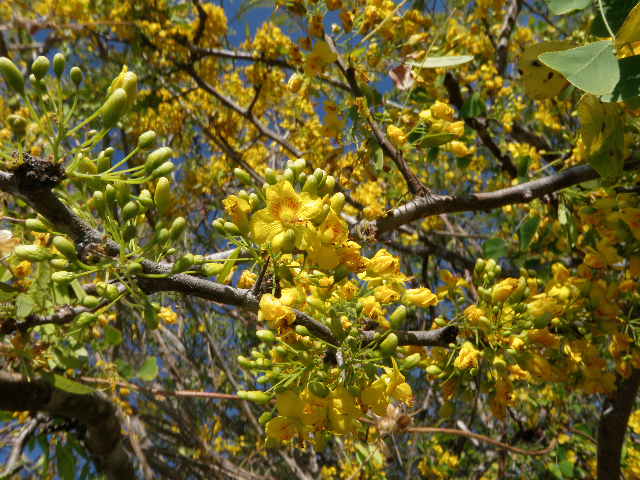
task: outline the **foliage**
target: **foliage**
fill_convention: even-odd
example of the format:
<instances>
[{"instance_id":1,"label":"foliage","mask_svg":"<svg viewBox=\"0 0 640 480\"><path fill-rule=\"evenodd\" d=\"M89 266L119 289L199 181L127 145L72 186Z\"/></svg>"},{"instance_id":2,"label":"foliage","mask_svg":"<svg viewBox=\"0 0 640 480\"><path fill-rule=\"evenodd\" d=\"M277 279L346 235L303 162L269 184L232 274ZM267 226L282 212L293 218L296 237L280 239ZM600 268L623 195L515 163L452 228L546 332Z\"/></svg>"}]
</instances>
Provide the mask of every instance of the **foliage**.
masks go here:
<instances>
[{"instance_id":1,"label":"foliage","mask_svg":"<svg viewBox=\"0 0 640 480\"><path fill-rule=\"evenodd\" d=\"M394 2L390 0L294 0L226 5L201 1L11 0L0 5L4 30L0 40L0 181L4 229L0 231L0 388L2 478L130 478L472 478L616 478L640 478L640 409L634 408L640 377L639 319L640 243L639 149L640 75L639 3L617 0Z\"/></svg>"}]
</instances>

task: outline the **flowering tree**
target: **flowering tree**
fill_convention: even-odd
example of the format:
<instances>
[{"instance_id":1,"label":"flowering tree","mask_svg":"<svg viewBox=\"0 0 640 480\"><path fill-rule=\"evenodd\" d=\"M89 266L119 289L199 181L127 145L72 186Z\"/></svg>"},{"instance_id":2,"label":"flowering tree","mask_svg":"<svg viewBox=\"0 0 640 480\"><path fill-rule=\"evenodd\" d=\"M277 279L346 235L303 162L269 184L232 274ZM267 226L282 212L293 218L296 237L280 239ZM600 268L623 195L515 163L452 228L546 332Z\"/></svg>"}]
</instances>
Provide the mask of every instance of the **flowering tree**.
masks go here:
<instances>
[{"instance_id":1,"label":"flowering tree","mask_svg":"<svg viewBox=\"0 0 640 480\"><path fill-rule=\"evenodd\" d=\"M3 213L0 235L0 448L4 478L325 478L523 478L640 478L640 412L634 405L640 381L640 198L639 194L640 3L620 0L478 0L474 1L298 0L234 3L172 0L7 0L0 5L0 185Z\"/></svg>"}]
</instances>

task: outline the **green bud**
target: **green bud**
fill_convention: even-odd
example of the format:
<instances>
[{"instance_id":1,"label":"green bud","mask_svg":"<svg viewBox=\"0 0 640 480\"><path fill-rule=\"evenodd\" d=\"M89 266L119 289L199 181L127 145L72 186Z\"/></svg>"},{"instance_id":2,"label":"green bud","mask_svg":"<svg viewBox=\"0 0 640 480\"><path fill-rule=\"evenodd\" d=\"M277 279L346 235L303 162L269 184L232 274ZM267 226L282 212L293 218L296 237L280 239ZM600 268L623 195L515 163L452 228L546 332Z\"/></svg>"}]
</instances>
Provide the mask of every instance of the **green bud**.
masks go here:
<instances>
[{"instance_id":1,"label":"green bud","mask_svg":"<svg viewBox=\"0 0 640 480\"><path fill-rule=\"evenodd\" d=\"M126 222L127 221L136 217L139 211L138 203L132 200L126 203L121 212L122 214L122 221Z\"/></svg>"},{"instance_id":2,"label":"green bud","mask_svg":"<svg viewBox=\"0 0 640 480\"><path fill-rule=\"evenodd\" d=\"M9 58L5 57L0 57L0 73L8 85L19 94L24 95L24 78L22 74L18 68Z\"/></svg>"},{"instance_id":3,"label":"green bud","mask_svg":"<svg viewBox=\"0 0 640 480\"><path fill-rule=\"evenodd\" d=\"M313 381L309 383L308 388L311 393L321 398L325 398L329 395L330 391L326 385L317 381Z\"/></svg>"},{"instance_id":4,"label":"green bud","mask_svg":"<svg viewBox=\"0 0 640 480\"><path fill-rule=\"evenodd\" d=\"M138 197L138 200L143 208L143 211L145 211L149 208L153 206L154 203L153 198L149 190L145 189L143 189L140 193Z\"/></svg>"},{"instance_id":5,"label":"green bud","mask_svg":"<svg viewBox=\"0 0 640 480\"><path fill-rule=\"evenodd\" d=\"M407 356L401 363L400 368L403 370L408 370L416 366L419 362L421 358L421 357L420 353L414 353L414 354Z\"/></svg>"},{"instance_id":6,"label":"green bud","mask_svg":"<svg viewBox=\"0 0 640 480\"><path fill-rule=\"evenodd\" d=\"M110 156L106 155L104 151L102 151L98 156L96 161L97 171L99 172L103 172L107 170L111 167L111 160L112 160Z\"/></svg>"},{"instance_id":7,"label":"green bud","mask_svg":"<svg viewBox=\"0 0 640 480\"><path fill-rule=\"evenodd\" d=\"M25 134L27 125L27 120L20 115L16 114L11 114L6 117L8 125L16 136L21 137Z\"/></svg>"},{"instance_id":8,"label":"green bud","mask_svg":"<svg viewBox=\"0 0 640 480\"><path fill-rule=\"evenodd\" d=\"M48 73L50 66L50 62L48 58L44 56L39 56L33 61L31 68L32 73L38 81L42 79Z\"/></svg>"},{"instance_id":9,"label":"green bud","mask_svg":"<svg viewBox=\"0 0 640 480\"><path fill-rule=\"evenodd\" d=\"M65 237L61 236L54 236L52 243L58 251L68 259L75 259L77 255L77 251L74 243Z\"/></svg>"},{"instance_id":10,"label":"green bud","mask_svg":"<svg viewBox=\"0 0 640 480\"><path fill-rule=\"evenodd\" d=\"M227 221L225 221L224 224L224 229L227 234L236 236L240 236L242 234L241 233L238 227L235 223Z\"/></svg>"},{"instance_id":11,"label":"green bud","mask_svg":"<svg viewBox=\"0 0 640 480\"><path fill-rule=\"evenodd\" d=\"M162 177L167 175L171 173L175 167L175 166L171 161L167 161L154 170L151 175L154 178Z\"/></svg>"},{"instance_id":12,"label":"green bud","mask_svg":"<svg viewBox=\"0 0 640 480\"><path fill-rule=\"evenodd\" d=\"M486 267L486 263L484 259L480 258L476 262L474 269L474 273L476 276L480 276L484 272Z\"/></svg>"},{"instance_id":13,"label":"green bud","mask_svg":"<svg viewBox=\"0 0 640 480\"><path fill-rule=\"evenodd\" d=\"M296 179L296 175L294 171L292 169L288 168L283 172L283 176L284 180L289 181L292 185L294 184Z\"/></svg>"},{"instance_id":14,"label":"green bud","mask_svg":"<svg viewBox=\"0 0 640 480\"><path fill-rule=\"evenodd\" d=\"M324 183L321 188L321 194L324 195L333 193L334 190L336 185L336 178L330 175L325 178L325 179Z\"/></svg>"},{"instance_id":15,"label":"green bud","mask_svg":"<svg viewBox=\"0 0 640 480\"><path fill-rule=\"evenodd\" d=\"M100 106L99 112L103 120L103 124L105 128L113 128L126 109L127 95L124 89L118 88L112 93L101 107Z\"/></svg>"},{"instance_id":16,"label":"green bud","mask_svg":"<svg viewBox=\"0 0 640 480\"><path fill-rule=\"evenodd\" d=\"M271 412L267 411L261 414L258 420L261 425L265 425L273 416L273 414Z\"/></svg>"},{"instance_id":17,"label":"green bud","mask_svg":"<svg viewBox=\"0 0 640 480\"><path fill-rule=\"evenodd\" d=\"M74 280L76 277L74 273L67 271L56 271L51 276L52 281L59 284L67 284Z\"/></svg>"},{"instance_id":18,"label":"green bud","mask_svg":"<svg viewBox=\"0 0 640 480\"><path fill-rule=\"evenodd\" d=\"M142 264L139 262L131 262L126 265L126 270L128 274L132 275L136 275L142 273L144 269L143 268Z\"/></svg>"},{"instance_id":19,"label":"green bud","mask_svg":"<svg viewBox=\"0 0 640 480\"><path fill-rule=\"evenodd\" d=\"M95 206L99 213L103 214L105 210L106 205L105 196L103 192L99 191L94 191L93 196L93 205Z\"/></svg>"},{"instance_id":20,"label":"green bud","mask_svg":"<svg viewBox=\"0 0 640 480\"><path fill-rule=\"evenodd\" d=\"M60 258L54 258L50 260L51 267L52 266L57 269L63 270L69 267L69 263L66 259Z\"/></svg>"},{"instance_id":21,"label":"green bud","mask_svg":"<svg viewBox=\"0 0 640 480\"><path fill-rule=\"evenodd\" d=\"M113 284L107 284L105 288L104 295L108 300L113 300L118 297L119 293L119 291L117 287Z\"/></svg>"},{"instance_id":22,"label":"green bud","mask_svg":"<svg viewBox=\"0 0 640 480\"><path fill-rule=\"evenodd\" d=\"M167 241L169 240L169 230L166 228L162 228L156 232L155 241L155 243L163 244Z\"/></svg>"},{"instance_id":23,"label":"green bud","mask_svg":"<svg viewBox=\"0 0 640 480\"><path fill-rule=\"evenodd\" d=\"M344 206L346 202L346 198L344 194L340 192L333 194L330 200L330 204L335 213L339 215L341 213Z\"/></svg>"},{"instance_id":24,"label":"green bud","mask_svg":"<svg viewBox=\"0 0 640 480\"><path fill-rule=\"evenodd\" d=\"M271 244L272 249L274 253L288 253L292 252L295 247L295 231L292 229L287 229L286 231L280 232L272 239Z\"/></svg>"},{"instance_id":25,"label":"green bud","mask_svg":"<svg viewBox=\"0 0 640 480\"><path fill-rule=\"evenodd\" d=\"M83 79L83 73L81 69L77 66L75 66L71 68L70 73L70 77L72 81L75 85L77 87L79 86Z\"/></svg>"},{"instance_id":26,"label":"green bud","mask_svg":"<svg viewBox=\"0 0 640 480\"><path fill-rule=\"evenodd\" d=\"M187 224L186 219L181 216L174 219L170 228L170 236L172 240L177 239L182 233L185 229Z\"/></svg>"},{"instance_id":27,"label":"green bud","mask_svg":"<svg viewBox=\"0 0 640 480\"><path fill-rule=\"evenodd\" d=\"M389 333L386 337L380 344L379 348L381 352L384 356L389 356L395 353L398 345L398 336L394 333Z\"/></svg>"},{"instance_id":28,"label":"green bud","mask_svg":"<svg viewBox=\"0 0 640 480\"><path fill-rule=\"evenodd\" d=\"M138 145L137 143L138 148L143 149L151 148L155 144L157 137L156 132L152 130L148 130L140 135L138 139Z\"/></svg>"},{"instance_id":29,"label":"green bud","mask_svg":"<svg viewBox=\"0 0 640 480\"><path fill-rule=\"evenodd\" d=\"M162 177L158 179L154 195L154 202L156 207L160 214L164 214L168 209L170 205L171 201L170 182L166 177Z\"/></svg>"},{"instance_id":30,"label":"green bud","mask_svg":"<svg viewBox=\"0 0 640 480\"><path fill-rule=\"evenodd\" d=\"M275 185L277 182L277 177L276 173L273 169L269 168L266 168L264 177L266 182L271 185Z\"/></svg>"},{"instance_id":31,"label":"green bud","mask_svg":"<svg viewBox=\"0 0 640 480\"><path fill-rule=\"evenodd\" d=\"M392 327L397 330L403 327L407 314L407 308L403 305L399 305L394 311L391 315L389 319Z\"/></svg>"},{"instance_id":32,"label":"green bud","mask_svg":"<svg viewBox=\"0 0 640 480\"><path fill-rule=\"evenodd\" d=\"M145 172L149 173L153 171L159 167L169 159L173 154L173 150L169 147L164 146L156 149L150 153L147 157L145 161L144 168ZM154 135L152 142L155 142L155 132L146 132L140 137L139 141L139 145L144 134L151 133Z\"/></svg>"},{"instance_id":33,"label":"green bud","mask_svg":"<svg viewBox=\"0 0 640 480\"><path fill-rule=\"evenodd\" d=\"M431 375L432 376L436 376L442 373L442 372L441 368L436 365L429 365L426 369L427 374Z\"/></svg>"},{"instance_id":34,"label":"green bud","mask_svg":"<svg viewBox=\"0 0 640 480\"><path fill-rule=\"evenodd\" d=\"M305 336L311 336L311 334L307 327L303 325L296 325L295 327L295 331L298 335Z\"/></svg>"},{"instance_id":35,"label":"green bud","mask_svg":"<svg viewBox=\"0 0 640 480\"><path fill-rule=\"evenodd\" d=\"M219 234L223 235L227 234L224 228L224 219L222 218L217 218L212 222L212 226Z\"/></svg>"},{"instance_id":36,"label":"green bud","mask_svg":"<svg viewBox=\"0 0 640 480\"><path fill-rule=\"evenodd\" d=\"M33 245L19 245L14 248L13 253L18 259L23 260L27 260L32 262L36 262L48 260L54 255L46 248L41 246Z\"/></svg>"},{"instance_id":37,"label":"green bud","mask_svg":"<svg viewBox=\"0 0 640 480\"><path fill-rule=\"evenodd\" d=\"M116 191L116 198L119 205L122 206L126 205L130 201L131 193L129 185L123 181L117 181L113 184Z\"/></svg>"},{"instance_id":38,"label":"green bud","mask_svg":"<svg viewBox=\"0 0 640 480\"><path fill-rule=\"evenodd\" d=\"M194 257L192 253L187 253L180 258L176 261L172 268L172 273L177 273L182 272L187 270L194 265Z\"/></svg>"},{"instance_id":39,"label":"green bud","mask_svg":"<svg viewBox=\"0 0 640 480\"><path fill-rule=\"evenodd\" d=\"M104 195L105 193L105 198L106 206L110 209L114 209L116 205L116 190L114 186L110 184L108 184L105 188Z\"/></svg>"},{"instance_id":40,"label":"green bud","mask_svg":"<svg viewBox=\"0 0 640 480\"><path fill-rule=\"evenodd\" d=\"M202 272L203 272L205 276L212 276L216 275L222 271L224 267L224 263L222 262L218 262L214 263L207 263L202 266Z\"/></svg>"},{"instance_id":41,"label":"green bud","mask_svg":"<svg viewBox=\"0 0 640 480\"><path fill-rule=\"evenodd\" d=\"M235 177L239 179L243 184L247 185L251 185L252 183L252 179L248 172L246 170L239 168L234 168L233 172Z\"/></svg>"},{"instance_id":42,"label":"green bud","mask_svg":"<svg viewBox=\"0 0 640 480\"><path fill-rule=\"evenodd\" d=\"M266 329L262 329L260 330L256 330L256 336L263 342L268 343L272 343L276 341L276 339L275 334L270 330Z\"/></svg>"},{"instance_id":43,"label":"green bud","mask_svg":"<svg viewBox=\"0 0 640 480\"><path fill-rule=\"evenodd\" d=\"M61 76L64 71L66 63L66 59L65 56L61 53L56 53L54 56L53 65L54 63L54 72L56 76L61 77Z\"/></svg>"},{"instance_id":44,"label":"green bud","mask_svg":"<svg viewBox=\"0 0 640 480\"><path fill-rule=\"evenodd\" d=\"M86 326L90 324L95 322L97 320L98 316L97 314L88 312L84 312L82 313L76 317L75 324L80 327Z\"/></svg>"},{"instance_id":45,"label":"green bud","mask_svg":"<svg viewBox=\"0 0 640 480\"><path fill-rule=\"evenodd\" d=\"M36 218L30 218L25 221L25 227L30 230L40 232L48 232L49 229L47 227L40 219Z\"/></svg>"},{"instance_id":46,"label":"green bud","mask_svg":"<svg viewBox=\"0 0 640 480\"><path fill-rule=\"evenodd\" d=\"M242 399L254 402L258 404L264 404L268 403L271 399L270 395L262 391L255 390L253 391L238 391L238 396Z\"/></svg>"},{"instance_id":47,"label":"green bud","mask_svg":"<svg viewBox=\"0 0 640 480\"><path fill-rule=\"evenodd\" d=\"M307 178L303 187L302 186L302 191L305 192L309 193L313 195L317 194L318 186L318 177L314 175L308 177Z\"/></svg>"},{"instance_id":48,"label":"green bud","mask_svg":"<svg viewBox=\"0 0 640 480\"><path fill-rule=\"evenodd\" d=\"M121 87L124 89L127 95L127 109L134 103L137 96L137 84L138 76L133 72L129 71L124 74Z\"/></svg>"},{"instance_id":49,"label":"green bud","mask_svg":"<svg viewBox=\"0 0 640 480\"><path fill-rule=\"evenodd\" d=\"M82 305L88 308L95 308L100 304L100 300L98 297L91 295L86 295L81 301Z\"/></svg>"}]
</instances>

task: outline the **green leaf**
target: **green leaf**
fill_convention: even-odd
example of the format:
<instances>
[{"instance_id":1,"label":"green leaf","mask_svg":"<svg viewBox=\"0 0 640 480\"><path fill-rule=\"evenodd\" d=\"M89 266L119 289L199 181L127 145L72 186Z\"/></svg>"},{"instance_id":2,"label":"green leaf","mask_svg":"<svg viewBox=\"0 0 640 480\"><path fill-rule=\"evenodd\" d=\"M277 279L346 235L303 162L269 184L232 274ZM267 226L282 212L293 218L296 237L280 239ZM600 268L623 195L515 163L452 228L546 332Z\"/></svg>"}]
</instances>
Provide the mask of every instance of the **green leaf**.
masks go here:
<instances>
[{"instance_id":1,"label":"green leaf","mask_svg":"<svg viewBox=\"0 0 640 480\"><path fill-rule=\"evenodd\" d=\"M104 334L106 343L110 345L115 346L119 345L122 341L122 333L117 329L109 325L105 325L104 330Z\"/></svg>"},{"instance_id":2,"label":"green leaf","mask_svg":"<svg viewBox=\"0 0 640 480\"><path fill-rule=\"evenodd\" d=\"M608 40L603 40L567 50L543 53L539 56L539 60L550 68L559 72L571 83L576 87L594 95L602 95L612 92L620 79L620 70L612 42Z\"/></svg>"},{"instance_id":3,"label":"green leaf","mask_svg":"<svg viewBox=\"0 0 640 480\"><path fill-rule=\"evenodd\" d=\"M524 251L528 248L537 230L541 220L539 216L532 216L522 223L519 230L520 249Z\"/></svg>"},{"instance_id":4,"label":"green leaf","mask_svg":"<svg viewBox=\"0 0 640 480\"><path fill-rule=\"evenodd\" d=\"M216 277L217 279L222 280L226 279L240 254L240 249L238 248L233 251L233 252L229 257L225 263L223 268L220 272Z\"/></svg>"},{"instance_id":5,"label":"green leaf","mask_svg":"<svg viewBox=\"0 0 640 480\"><path fill-rule=\"evenodd\" d=\"M413 66L417 68L438 68L455 66L470 62L470 61L474 59L472 55L465 55L461 56L452 56L430 57L425 58L423 61L415 62L417 61L407 61L406 64Z\"/></svg>"},{"instance_id":6,"label":"green leaf","mask_svg":"<svg viewBox=\"0 0 640 480\"><path fill-rule=\"evenodd\" d=\"M432 134L427 134L422 136L416 141L415 145L422 147L433 147L441 145L457 138L456 134L446 133L434 133Z\"/></svg>"},{"instance_id":7,"label":"green leaf","mask_svg":"<svg viewBox=\"0 0 640 480\"><path fill-rule=\"evenodd\" d=\"M156 357L147 357L145 361L139 370L136 376L145 381L151 381L155 379L159 372L159 370Z\"/></svg>"},{"instance_id":8,"label":"green leaf","mask_svg":"<svg viewBox=\"0 0 640 480\"><path fill-rule=\"evenodd\" d=\"M640 54L635 56L627 57L619 60L620 76L620 80L611 93L602 97L601 100L606 102L627 101L636 98L640 95Z\"/></svg>"},{"instance_id":9,"label":"green leaf","mask_svg":"<svg viewBox=\"0 0 640 480\"><path fill-rule=\"evenodd\" d=\"M83 395L91 393L95 391L92 387L88 386L67 378L58 374L45 374L44 377L46 379L55 387L59 389L70 393Z\"/></svg>"},{"instance_id":10,"label":"green leaf","mask_svg":"<svg viewBox=\"0 0 640 480\"><path fill-rule=\"evenodd\" d=\"M616 35L616 45L620 46L638 41L640 38L640 3L638 3L629 13Z\"/></svg>"},{"instance_id":11,"label":"green leaf","mask_svg":"<svg viewBox=\"0 0 640 480\"><path fill-rule=\"evenodd\" d=\"M117 368L118 373L123 377L127 379L132 379L135 375L135 373L132 366L124 360L120 359L116 359L115 363Z\"/></svg>"},{"instance_id":12,"label":"green leaf","mask_svg":"<svg viewBox=\"0 0 640 480\"><path fill-rule=\"evenodd\" d=\"M630 0L602 0L607 21L614 33L617 33L632 9L637 3ZM603 21L599 8L596 7L596 18L592 24L591 29L592 34L599 37L609 37L610 35Z\"/></svg>"},{"instance_id":13,"label":"green leaf","mask_svg":"<svg viewBox=\"0 0 640 480\"><path fill-rule=\"evenodd\" d=\"M375 152L375 168L376 172L381 172L384 166L384 154L381 148L377 148Z\"/></svg>"},{"instance_id":14,"label":"green leaf","mask_svg":"<svg viewBox=\"0 0 640 480\"><path fill-rule=\"evenodd\" d=\"M56 460L58 473L63 480L73 480L75 477L75 468L76 460L68 444L61 445L59 443L56 449Z\"/></svg>"},{"instance_id":15,"label":"green leaf","mask_svg":"<svg viewBox=\"0 0 640 480\"><path fill-rule=\"evenodd\" d=\"M508 250L506 242L502 239L498 238L492 238L485 241L483 245L483 256L486 258L491 258L498 259L504 257L508 254Z\"/></svg>"},{"instance_id":16,"label":"green leaf","mask_svg":"<svg viewBox=\"0 0 640 480\"><path fill-rule=\"evenodd\" d=\"M581 10L587 7L591 4L591 0L545 0L551 12L555 15L563 15L571 12L577 10Z\"/></svg>"},{"instance_id":17,"label":"green leaf","mask_svg":"<svg viewBox=\"0 0 640 480\"><path fill-rule=\"evenodd\" d=\"M582 138L586 151L589 164L603 177L616 177L622 174L624 158L624 119L623 112L619 105L614 103L602 103L594 95L584 95L578 104L578 113L582 126Z\"/></svg>"},{"instance_id":18,"label":"green leaf","mask_svg":"<svg viewBox=\"0 0 640 480\"><path fill-rule=\"evenodd\" d=\"M559 469L563 476L569 478L573 477L574 469L574 465L571 461L567 460L562 460L558 465Z\"/></svg>"},{"instance_id":19,"label":"green leaf","mask_svg":"<svg viewBox=\"0 0 640 480\"><path fill-rule=\"evenodd\" d=\"M23 319L29 315L33 310L36 304L30 294L24 293L20 293L16 298L16 318Z\"/></svg>"},{"instance_id":20,"label":"green leaf","mask_svg":"<svg viewBox=\"0 0 640 480\"><path fill-rule=\"evenodd\" d=\"M487 115L486 114L486 107L485 103L481 98L479 92L474 92L465 102L461 109L461 116L464 118L473 118Z\"/></svg>"}]
</instances>

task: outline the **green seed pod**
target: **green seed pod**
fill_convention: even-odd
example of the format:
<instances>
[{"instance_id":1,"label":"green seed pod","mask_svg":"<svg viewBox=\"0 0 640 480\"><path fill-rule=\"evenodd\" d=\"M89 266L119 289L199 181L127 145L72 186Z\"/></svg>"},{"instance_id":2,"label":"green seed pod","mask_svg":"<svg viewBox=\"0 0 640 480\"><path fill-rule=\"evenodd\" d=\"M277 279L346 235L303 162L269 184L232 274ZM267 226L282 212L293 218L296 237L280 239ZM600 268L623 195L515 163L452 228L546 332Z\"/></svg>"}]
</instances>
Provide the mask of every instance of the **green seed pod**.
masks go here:
<instances>
[{"instance_id":1,"label":"green seed pod","mask_svg":"<svg viewBox=\"0 0 640 480\"><path fill-rule=\"evenodd\" d=\"M167 161L154 170L151 175L154 178L165 176L171 173L175 167L175 166L171 161Z\"/></svg>"},{"instance_id":2,"label":"green seed pod","mask_svg":"<svg viewBox=\"0 0 640 480\"><path fill-rule=\"evenodd\" d=\"M148 173L152 172L168 160L173 154L173 150L169 147L164 146L156 149L147 155L144 166L144 171ZM155 136L155 132L145 132L144 136L148 133L152 133ZM142 134L138 142L140 143L142 139ZM152 141L155 142L155 137L154 137Z\"/></svg>"},{"instance_id":3,"label":"green seed pod","mask_svg":"<svg viewBox=\"0 0 640 480\"><path fill-rule=\"evenodd\" d=\"M6 117L10 128L16 136L21 137L25 135L27 124L27 120L20 115L16 114L11 114Z\"/></svg>"},{"instance_id":4,"label":"green seed pod","mask_svg":"<svg viewBox=\"0 0 640 480\"><path fill-rule=\"evenodd\" d=\"M268 343L272 343L276 341L276 338L274 333L270 330L266 329L261 329L263 330L257 330L256 332L256 336L263 342Z\"/></svg>"},{"instance_id":5,"label":"green seed pod","mask_svg":"<svg viewBox=\"0 0 640 480\"><path fill-rule=\"evenodd\" d=\"M289 253L293 251L295 247L295 232L293 229L289 229L282 232L278 233L273 239L271 243L272 249L274 253Z\"/></svg>"},{"instance_id":6,"label":"green seed pod","mask_svg":"<svg viewBox=\"0 0 640 480\"><path fill-rule=\"evenodd\" d=\"M48 58L44 56L39 56L33 61L31 68L32 73L38 81L45 77L49 70L50 66L50 62Z\"/></svg>"},{"instance_id":7,"label":"green seed pod","mask_svg":"<svg viewBox=\"0 0 640 480\"><path fill-rule=\"evenodd\" d=\"M269 168L266 168L265 171L264 177L266 182L271 185L274 185L278 182L276 173L273 169Z\"/></svg>"},{"instance_id":8,"label":"green seed pod","mask_svg":"<svg viewBox=\"0 0 640 480\"><path fill-rule=\"evenodd\" d=\"M389 333L385 339L381 342L379 348L381 353L385 356L389 356L395 353L398 345L398 336L394 333Z\"/></svg>"},{"instance_id":9,"label":"green seed pod","mask_svg":"<svg viewBox=\"0 0 640 480\"><path fill-rule=\"evenodd\" d=\"M100 303L100 298L97 297L92 295L86 295L81 301L82 305L88 308L96 308Z\"/></svg>"},{"instance_id":10,"label":"green seed pod","mask_svg":"<svg viewBox=\"0 0 640 480\"><path fill-rule=\"evenodd\" d=\"M303 325L296 325L295 327L295 331L298 335L305 336L311 336L311 334L307 327Z\"/></svg>"},{"instance_id":11,"label":"green seed pod","mask_svg":"<svg viewBox=\"0 0 640 480\"><path fill-rule=\"evenodd\" d=\"M76 277L74 273L67 271L56 271L51 276L52 281L59 284L67 284L74 280Z\"/></svg>"},{"instance_id":12,"label":"green seed pod","mask_svg":"<svg viewBox=\"0 0 640 480\"><path fill-rule=\"evenodd\" d=\"M143 268L142 264L139 262L131 262L126 265L126 270L129 275L136 275L142 273L144 269Z\"/></svg>"},{"instance_id":13,"label":"green seed pod","mask_svg":"<svg viewBox=\"0 0 640 480\"><path fill-rule=\"evenodd\" d=\"M234 168L233 172L235 177L239 179L243 184L247 185L251 185L252 183L252 179L248 172L243 169L239 168Z\"/></svg>"},{"instance_id":14,"label":"green seed pod","mask_svg":"<svg viewBox=\"0 0 640 480\"><path fill-rule=\"evenodd\" d=\"M392 327L397 330L401 329L405 321L407 314L407 308L403 305L399 305L394 311L391 315L389 319Z\"/></svg>"},{"instance_id":15,"label":"green seed pod","mask_svg":"<svg viewBox=\"0 0 640 480\"><path fill-rule=\"evenodd\" d=\"M0 73L8 85L19 94L24 95L24 78L22 74L18 68L9 58L5 57L0 57Z\"/></svg>"},{"instance_id":16,"label":"green seed pod","mask_svg":"<svg viewBox=\"0 0 640 480\"><path fill-rule=\"evenodd\" d=\"M143 208L141 209L144 211L153 206L154 203L153 198L149 190L145 189L143 189L140 193L138 197L138 200Z\"/></svg>"},{"instance_id":17,"label":"green seed pod","mask_svg":"<svg viewBox=\"0 0 640 480\"><path fill-rule=\"evenodd\" d=\"M157 135L155 131L149 130L140 135L138 139L138 145L137 143L138 148L143 149L152 148L155 143L157 139Z\"/></svg>"},{"instance_id":18,"label":"green seed pod","mask_svg":"<svg viewBox=\"0 0 640 480\"><path fill-rule=\"evenodd\" d=\"M114 91L100 108L99 112L102 117L104 128L111 128L116 125L116 124L126 109L127 95L124 89L120 88Z\"/></svg>"},{"instance_id":19,"label":"green seed pod","mask_svg":"<svg viewBox=\"0 0 640 480\"><path fill-rule=\"evenodd\" d=\"M27 260L33 262L38 262L48 260L54 256L47 248L41 246L33 245L19 245L14 248L13 253L18 259L23 260Z\"/></svg>"},{"instance_id":20,"label":"green seed pod","mask_svg":"<svg viewBox=\"0 0 640 480\"><path fill-rule=\"evenodd\" d=\"M212 276L216 275L222 271L224 267L224 263L220 262L216 262L218 263L207 263L202 266L202 272L203 272L205 276Z\"/></svg>"},{"instance_id":21,"label":"green seed pod","mask_svg":"<svg viewBox=\"0 0 640 480\"><path fill-rule=\"evenodd\" d=\"M121 212L122 216L122 221L127 221L136 217L139 211L138 203L132 200L126 203Z\"/></svg>"},{"instance_id":22,"label":"green seed pod","mask_svg":"<svg viewBox=\"0 0 640 480\"><path fill-rule=\"evenodd\" d=\"M407 356L401 363L400 368L403 370L408 370L414 367L420 362L421 358L421 357L420 353L414 353L414 354Z\"/></svg>"},{"instance_id":23,"label":"green seed pod","mask_svg":"<svg viewBox=\"0 0 640 480\"><path fill-rule=\"evenodd\" d=\"M57 269L63 270L69 267L69 263L66 259L60 258L54 258L50 260L50 262L51 266Z\"/></svg>"},{"instance_id":24,"label":"green seed pod","mask_svg":"<svg viewBox=\"0 0 640 480\"><path fill-rule=\"evenodd\" d=\"M241 234L240 230L236 224L232 222L227 221L225 222L224 223L224 228L225 232L229 235L236 236L240 236Z\"/></svg>"},{"instance_id":25,"label":"green seed pod","mask_svg":"<svg viewBox=\"0 0 640 480\"><path fill-rule=\"evenodd\" d=\"M25 227L30 230L40 232L48 232L48 229L46 225L38 218L30 218L25 220Z\"/></svg>"},{"instance_id":26,"label":"green seed pod","mask_svg":"<svg viewBox=\"0 0 640 480\"><path fill-rule=\"evenodd\" d=\"M162 228L156 232L155 244L156 243L163 244L167 241L169 240L169 230L166 228Z\"/></svg>"},{"instance_id":27,"label":"green seed pod","mask_svg":"<svg viewBox=\"0 0 640 480\"><path fill-rule=\"evenodd\" d=\"M169 230L171 239L175 240L182 234L185 229L187 225L186 219L181 216L176 218L175 218Z\"/></svg>"},{"instance_id":28,"label":"green seed pod","mask_svg":"<svg viewBox=\"0 0 640 480\"><path fill-rule=\"evenodd\" d=\"M77 258L77 251L74 243L65 237L61 236L55 236L52 241L52 243L59 252L67 258L71 260Z\"/></svg>"},{"instance_id":29,"label":"green seed pod","mask_svg":"<svg viewBox=\"0 0 640 480\"><path fill-rule=\"evenodd\" d=\"M185 272L183 271L189 270L189 268L193 266L194 262L193 258L193 254L187 253L177 260L173 266L171 272L174 273Z\"/></svg>"},{"instance_id":30,"label":"green seed pod","mask_svg":"<svg viewBox=\"0 0 640 480\"><path fill-rule=\"evenodd\" d=\"M339 215L342 211L346 202L346 196L341 192L333 194L330 200L330 204L335 213Z\"/></svg>"},{"instance_id":31,"label":"green seed pod","mask_svg":"<svg viewBox=\"0 0 640 480\"><path fill-rule=\"evenodd\" d=\"M432 376L436 376L442 373L442 372L441 368L436 365L429 365L426 369L427 374L431 375Z\"/></svg>"},{"instance_id":32,"label":"green seed pod","mask_svg":"<svg viewBox=\"0 0 640 480\"><path fill-rule=\"evenodd\" d=\"M156 207L160 214L164 214L168 209L171 203L170 181L166 177L162 177L157 180L154 196L154 202Z\"/></svg>"},{"instance_id":33,"label":"green seed pod","mask_svg":"<svg viewBox=\"0 0 640 480\"><path fill-rule=\"evenodd\" d=\"M57 77L62 77L61 76L64 71L66 64L66 60L65 56L61 53L56 53L54 56L53 65L54 63L54 73L55 73Z\"/></svg>"},{"instance_id":34,"label":"green seed pod","mask_svg":"<svg viewBox=\"0 0 640 480\"><path fill-rule=\"evenodd\" d=\"M251 401L260 405L268 403L271 399L271 396L265 392L256 390L257 391L239 391L238 394L241 398ZM243 393L243 395L240 394Z\"/></svg>"},{"instance_id":35,"label":"green seed pod","mask_svg":"<svg viewBox=\"0 0 640 480\"><path fill-rule=\"evenodd\" d=\"M317 381L313 381L309 383L308 388L311 393L321 398L325 398L329 395L330 391L326 385Z\"/></svg>"},{"instance_id":36,"label":"green seed pod","mask_svg":"<svg viewBox=\"0 0 640 480\"><path fill-rule=\"evenodd\" d=\"M77 66L75 66L71 68L70 73L70 77L72 81L75 85L77 87L79 86L83 79L83 73L81 69Z\"/></svg>"},{"instance_id":37,"label":"green seed pod","mask_svg":"<svg viewBox=\"0 0 640 480\"><path fill-rule=\"evenodd\" d=\"M261 414L258 420L261 425L265 425L268 421L272 419L273 415L272 412L266 411Z\"/></svg>"}]
</instances>

